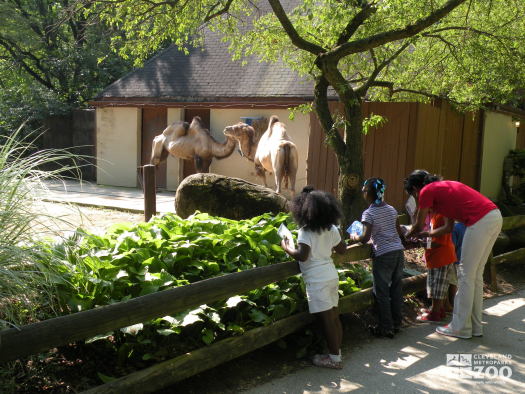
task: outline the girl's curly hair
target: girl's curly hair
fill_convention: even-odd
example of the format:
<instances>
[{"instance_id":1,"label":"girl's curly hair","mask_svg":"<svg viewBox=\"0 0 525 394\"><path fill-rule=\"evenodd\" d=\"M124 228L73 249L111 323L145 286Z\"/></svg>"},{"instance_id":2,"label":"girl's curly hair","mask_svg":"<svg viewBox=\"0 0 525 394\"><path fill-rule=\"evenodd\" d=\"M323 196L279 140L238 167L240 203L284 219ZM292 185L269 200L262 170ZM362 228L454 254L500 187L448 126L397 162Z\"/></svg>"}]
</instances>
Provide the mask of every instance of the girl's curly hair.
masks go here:
<instances>
[{"instance_id":1,"label":"girl's curly hair","mask_svg":"<svg viewBox=\"0 0 525 394\"><path fill-rule=\"evenodd\" d=\"M341 207L337 199L330 193L317 190L310 186L306 186L299 195L292 200L291 207L291 211L294 218L298 225L311 231L318 232L322 230L328 230L333 225L337 225L343 216Z\"/></svg>"}]
</instances>

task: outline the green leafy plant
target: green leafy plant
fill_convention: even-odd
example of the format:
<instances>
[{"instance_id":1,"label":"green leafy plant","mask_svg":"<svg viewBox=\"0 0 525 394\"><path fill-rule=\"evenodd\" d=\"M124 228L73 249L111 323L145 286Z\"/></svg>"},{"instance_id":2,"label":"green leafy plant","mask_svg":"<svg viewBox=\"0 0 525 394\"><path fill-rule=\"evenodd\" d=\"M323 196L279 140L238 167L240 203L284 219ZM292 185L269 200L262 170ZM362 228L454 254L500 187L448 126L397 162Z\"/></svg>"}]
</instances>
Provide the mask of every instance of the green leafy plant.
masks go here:
<instances>
[{"instance_id":1,"label":"green leafy plant","mask_svg":"<svg viewBox=\"0 0 525 394\"><path fill-rule=\"evenodd\" d=\"M38 319L45 318L45 313L53 313L53 293L52 286L47 277L39 270L38 249L34 244L34 238L39 236L38 230L51 235L49 222L55 220L43 212L39 204L45 196L46 188L45 180L58 179L61 174L77 170L75 158L69 152L62 150L36 150L28 138L35 137L34 133L24 139L20 138L23 128L23 125L11 135L0 139L0 210L0 327L22 324ZM68 158L72 164L53 171L42 171L41 167L63 160Z\"/></svg>"},{"instance_id":2,"label":"green leafy plant","mask_svg":"<svg viewBox=\"0 0 525 394\"><path fill-rule=\"evenodd\" d=\"M186 220L172 214L155 217L147 223L114 225L102 236L79 231L69 239L46 247L47 253L43 256L42 265L48 276L53 279L63 313L76 312L183 285L220 275L286 261L288 257L279 245L278 226L284 222L296 234L296 227L288 214L273 216L266 214L250 219L237 221L197 213ZM165 316L92 338L86 342L111 341L121 363L130 359L143 362L162 359L186 352L273 322L307 309L303 282L299 275L224 300L206 305L171 316ZM363 274L353 268L339 270L341 295L347 295L360 289L357 284Z\"/></svg>"}]
</instances>

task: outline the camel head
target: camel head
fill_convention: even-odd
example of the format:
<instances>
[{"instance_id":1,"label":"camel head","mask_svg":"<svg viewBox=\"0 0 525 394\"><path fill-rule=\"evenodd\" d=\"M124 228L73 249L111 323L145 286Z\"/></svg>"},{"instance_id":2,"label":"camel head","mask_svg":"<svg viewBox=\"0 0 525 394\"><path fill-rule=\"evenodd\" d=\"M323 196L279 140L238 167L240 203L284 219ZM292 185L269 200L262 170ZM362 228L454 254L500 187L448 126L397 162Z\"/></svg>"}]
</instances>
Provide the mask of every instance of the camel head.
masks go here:
<instances>
[{"instance_id":1,"label":"camel head","mask_svg":"<svg viewBox=\"0 0 525 394\"><path fill-rule=\"evenodd\" d=\"M255 153L256 148L256 144L254 141L255 129L254 131L253 127L245 123L240 122L234 125L225 127L223 132L226 137L235 139L239 143L241 156L247 157L248 159L252 161Z\"/></svg>"},{"instance_id":2,"label":"camel head","mask_svg":"<svg viewBox=\"0 0 525 394\"><path fill-rule=\"evenodd\" d=\"M253 128L247 124L240 122L236 124L231 126L226 126L223 132L225 136L234 138L239 141L246 137L247 136L253 136L254 132Z\"/></svg>"}]
</instances>

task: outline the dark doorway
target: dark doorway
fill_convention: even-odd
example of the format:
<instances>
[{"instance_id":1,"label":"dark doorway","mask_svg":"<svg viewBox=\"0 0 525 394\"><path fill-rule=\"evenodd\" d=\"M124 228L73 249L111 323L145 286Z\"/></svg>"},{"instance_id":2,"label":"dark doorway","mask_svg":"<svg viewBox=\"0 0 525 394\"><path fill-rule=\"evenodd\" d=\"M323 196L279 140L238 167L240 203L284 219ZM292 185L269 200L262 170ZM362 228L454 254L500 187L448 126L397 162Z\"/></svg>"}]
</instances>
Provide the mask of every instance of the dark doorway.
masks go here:
<instances>
[{"instance_id":1,"label":"dark doorway","mask_svg":"<svg viewBox=\"0 0 525 394\"><path fill-rule=\"evenodd\" d=\"M157 135L161 134L167 125L167 109L164 107L153 107L149 108L144 108L142 112L142 138L141 161L141 165L149 164L151 156L153 138ZM156 186L159 188L166 188L167 168L166 161L165 161L156 167ZM142 184L142 179L140 179L140 184ZM142 172L139 172L140 177Z\"/></svg>"},{"instance_id":2,"label":"dark doorway","mask_svg":"<svg viewBox=\"0 0 525 394\"><path fill-rule=\"evenodd\" d=\"M191 123L193 117L198 116L200 117L205 128L209 129L210 125L210 109L201 108L203 109L185 109L184 116L184 121ZM193 160L183 160L183 178L196 173L195 165Z\"/></svg>"}]
</instances>

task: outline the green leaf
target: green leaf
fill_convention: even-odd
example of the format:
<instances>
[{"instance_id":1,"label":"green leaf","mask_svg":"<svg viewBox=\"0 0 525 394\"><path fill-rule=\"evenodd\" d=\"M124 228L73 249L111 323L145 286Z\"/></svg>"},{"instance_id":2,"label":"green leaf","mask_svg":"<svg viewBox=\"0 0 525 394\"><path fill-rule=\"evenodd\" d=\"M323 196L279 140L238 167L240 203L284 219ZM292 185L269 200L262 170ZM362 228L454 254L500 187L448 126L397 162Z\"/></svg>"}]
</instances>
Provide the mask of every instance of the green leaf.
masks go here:
<instances>
[{"instance_id":1,"label":"green leaf","mask_svg":"<svg viewBox=\"0 0 525 394\"><path fill-rule=\"evenodd\" d=\"M260 323L268 322L269 318L267 315L260 311L254 308L252 308L249 313L250 318L255 322Z\"/></svg>"},{"instance_id":2,"label":"green leaf","mask_svg":"<svg viewBox=\"0 0 525 394\"><path fill-rule=\"evenodd\" d=\"M202 331L202 341L208 345L210 345L215 339L214 331L208 328L204 328Z\"/></svg>"},{"instance_id":3,"label":"green leaf","mask_svg":"<svg viewBox=\"0 0 525 394\"><path fill-rule=\"evenodd\" d=\"M103 340L108 338L114 334L113 331L112 331L105 334L100 334L98 335L85 340L85 343L88 344L95 342L99 340Z\"/></svg>"},{"instance_id":4,"label":"green leaf","mask_svg":"<svg viewBox=\"0 0 525 394\"><path fill-rule=\"evenodd\" d=\"M108 383L113 381L117 379L115 377L111 377L103 374L99 372L97 372L97 375L102 382L104 383Z\"/></svg>"},{"instance_id":5,"label":"green leaf","mask_svg":"<svg viewBox=\"0 0 525 394\"><path fill-rule=\"evenodd\" d=\"M233 296L235 297L230 297L226 302L227 307L231 308L236 306L241 302L244 300L240 297L242 296Z\"/></svg>"},{"instance_id":6,"label":"green leaf","mask_svg":"<svg viewBox=\"0 0 525 394\"><path fill-rule=\"evenodd\" d=\"M144 327L142 323L137 323L139 324L136 324L122 328L119 330L125 334L133 335L137 335Z\"/></svg>"}]
</instances>

